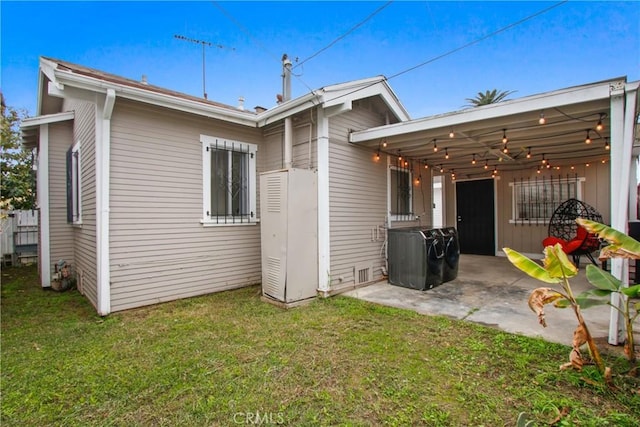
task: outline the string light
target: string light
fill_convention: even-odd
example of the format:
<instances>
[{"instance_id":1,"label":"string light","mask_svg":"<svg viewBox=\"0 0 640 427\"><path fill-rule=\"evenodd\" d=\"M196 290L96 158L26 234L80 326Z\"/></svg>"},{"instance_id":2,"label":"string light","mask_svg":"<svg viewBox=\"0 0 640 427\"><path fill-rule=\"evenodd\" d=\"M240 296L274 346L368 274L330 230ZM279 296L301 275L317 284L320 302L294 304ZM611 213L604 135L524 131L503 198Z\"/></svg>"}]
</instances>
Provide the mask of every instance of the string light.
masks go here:
<instances>
[{"instance_id":1,"label":"string light","mask_svg":"<svg viewBox=\"0 0 640 427\"><path fill-rule=\"evenodd\" d=\"M508 153L508 149L507 144L505 144L502 151L504 152L502 153L506 153L504 154Z\"/></svg>"},{"instance_id":2,"label":"string light","mask_svg":"<svg viewBox=\"0 0 640 427\"><path fill-rule=\"evenodd\" d=\"M573 165L571 165L570 169L573 170L575 170L575 166Z\"/></svg>"},{"instance_id":3,"label":"string light","mask_svg":"<svg viewBox=\"0 0 640 427\"><path fill-rule=\"evenodd\" d=\"M434 137L433 142L433 151L436 152L438 151L437 142L436 144L436 140Z\"/></svg>"},{"instance_id":4,"label":"string light","mask_svg":"<svg viewBox=\"0 0 640 427\"><path fill-rule=\"evenodd\" d=\"M489 165L488 164L488 160L485 160L485 162L484 169L488 169Z\"/></svg>"},{"instance_id":5,"label":"string light","mask_svg":"<svg viewBox=\"0 0 640 427\"><path fill-rule=\"evenodd\" d=\"M471 163L475 165L476 163L476 157L475 152L472 156L472 160Z\"/></svg>"},{"instance_id":6,"label":"string light","mask_svg":"<svg viewBox=\"0 0 640 427\"><path fill-rule=\"evenodd\" d=\"M376 160L380 160L380 152L379 149L376 153Z\"/></svg>"},{"instance_id":7,"label":"string light","mask_svg":"<svg viewBox=\"0 0 640 427\"><path fill-rule=\"evenodd\" d=\"M386 139L385 139L382 144L383 148L386 148L387 147L387 143Z\"/></svg>"},{"instance_id":8,"label":"string light","mask_svg":"<svg viewBox=\"0 0 640 427\"><path fill-rule=\"evenodd\" d=\"M402 160L401 150L398 150L398 161L401 162Z\"/></svg>"},{"instance_id":9,"label":"string light","mask_svg":"<svg viewBox=\"0 0 640 427\"><path fill-rule=\"evenodd\" d=\"M421 175L419 175L416 179L416 184L420 184L421 180Z\"/></svg>"},{"instance_id":10,"label":"string light","mask_svg":"<svg viewBox=\"0 0 640 427\"><path fill-rule=\"evenodd\" d=\"M610 150L610 146L608 137L605 137L605 150Z\"/></svg>"},{"instance_id":11,"label":"string light","mask_svg":"<svg viewBox=\"0 0 640 427\"><path fill-rule=\"evenodd\" d=\"M548 163L547 162L546 157L545 159L545 154L542 155L542 159L541 163L544 164Z\"/></svg>"},{"instance_id":12,"label":"string light","mask_svg":"<svg viewBox=\"0 0 640 427\"><path fill-rule=\"evenodd\" d=\"M592 141L590 137L590 130L588 129L586 130L587 134L585 141L586 144L590 144Z\"/></svg>"},{"instance_id":13,"label":"string light","mask_svg":"<svg viewBox=\"0 0 640 427\"><path fill-rule=\"evenodd\" d=\"M503 129L503 132L502 143L505 144L508 142L508 139L506 135L506 129Z\"/></svg>"},{"instance_id":14,"label":"string light","mask_svg":"<svg viewBox=\"0 0 640 427\"><path fill-rule=\"evenodd\" d=\"M405 160L404 162L404 166L407 167L408 165L408 161Z\"/></svg>"},{"instance_id":15,"label":"string light","mask_svg":"<svg viewBox=\"0 0 640 427\"><path fill-rule=\"evenodd\" d=\"M602 163L605 164L606 163L606 159L602 159Z\"/></svg>"},{"instance_id":16,"label":"string light","mask_svg":"<svg viewBox=\"0 0 640 427\"><path fill-rule=\"evenodd\" d=\"M443 165L440 165L440 173L443 173L444 171Z\"/></svg>"},{"instance_id":17,"label":"string light","mask_svg":"<svg viewBox=\"0 0 640 427\"><path fill-rule=\"evenodd\" d=\"M590 165L590 163L586 163L586 165L584 166L589 167Z\"/></svg>"},{"instance_id":18,"label":"string light","mask_svg":"<svg viewBox=\"0 0 640 427\"><path fill-rule=\"evenodd\" d=\"M541 172L540 166L538 166L537 169L537 173L540 174Z\"/></svg>"},{"instance_id":19,"label":"string light","mask_svg":"<svg viewBox=\"0 0 640 427\"><path fill-rule=\"evenodd\" d=\"M543 110L540 114L540 116L538 122L541 126L542 125L546 124L546 119L544 115L544 114Z\"/></svg>"},{"instance_id":20,"label":"string light","mask_svg":"<svg viewBox=\"0 0 640 427\"><path fill-rule=\"evenodd\" d=\"M452 128L451 131L449 133L449 138L454 138L455 136L455 134Z\"/></svg>"},{"instance_id":21,"label":"string light","mask_svg":"<svg viewBox=\"0 0 640 427\"><path fill-rule=\"evenodd\" d=\"M528 159L532 158L531 157L531 147L528 147L528 149L526 157Z\"/></svg>"},{"instance_id":22,"label":"string light","mask_svg":"<svg viewBox=\"0 0 640 427\"><path fill-rule=\"evenodd\" d=\"M604 126L602 122L602 117L603 119L604 115L603 113L600 113L600 116L596 126L596 130L598 131L602 131L604 128Z\"/></svg>"},{"instance_id":23,"label":"string light","mask_svg":"<svg viewBox=\"0 0 640 427\"><path fill-rule=\"evenodd\" d=\"M429 166L425 161L424 168L427 169L429 168Z\"/></svg>"},{"instance_id":24,"label":"string light","mask_svg":"<svg viewBox=\"0 0 640 427\"><path fill-rule=\"evenodd\" d=\"M449 159L448 148L445 148L445 159Z\"/></svg>"}]
</instances>

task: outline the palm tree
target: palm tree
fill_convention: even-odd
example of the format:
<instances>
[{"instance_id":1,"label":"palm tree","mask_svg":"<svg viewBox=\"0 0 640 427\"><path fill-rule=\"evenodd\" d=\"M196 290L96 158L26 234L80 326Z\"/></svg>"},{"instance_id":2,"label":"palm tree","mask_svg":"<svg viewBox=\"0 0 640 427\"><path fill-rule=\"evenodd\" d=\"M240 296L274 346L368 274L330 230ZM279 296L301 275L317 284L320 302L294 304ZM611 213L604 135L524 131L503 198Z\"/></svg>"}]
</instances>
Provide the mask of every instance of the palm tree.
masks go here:
<instances>
[{"instance_id":1,"label":"palm tree","mask_svg":"<svg viewBox=\"0 0 640 427\"><path fill-rule=\"evenodd\" d=\"M506 97L515 92L516 91L499 91L496 89L491 90L486 90L484 93L479 91L475 98L465 98L470 103L466 106L478 107L479 106L491 104L503 101Z\"/></svg>"}]
</instances>

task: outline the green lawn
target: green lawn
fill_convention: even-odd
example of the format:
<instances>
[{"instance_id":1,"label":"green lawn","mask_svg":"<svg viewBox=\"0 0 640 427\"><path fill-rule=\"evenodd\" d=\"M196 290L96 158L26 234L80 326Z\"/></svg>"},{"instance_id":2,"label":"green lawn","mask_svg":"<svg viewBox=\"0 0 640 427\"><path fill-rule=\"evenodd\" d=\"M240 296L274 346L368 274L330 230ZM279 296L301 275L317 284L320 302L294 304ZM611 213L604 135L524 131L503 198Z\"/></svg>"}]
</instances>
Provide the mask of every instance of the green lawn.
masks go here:
<instances>
[{"instance_id":1,"label":"green lawn","mask_svg":"<svg viewBox=\"0 0 640 427\"><path fill-rule=\"evenodd\" d=\"M260 301L258 286L99 317L86 299L74 291L63 293L42 290L37 287L35 268L8 268L2 272L1 353L2 426L171 425L195 426L257 424L306 425L343 425L514 426L519 413L526 412L541 425L548 425L562 412L567 412L556 425L611 426L636 426L640 415L639 383L620 373L628 367L623 359L608 359L620 390L614 393L600 383L592 366L581 373L557 369L568 358L568 347L442 317L431 317L342 297L318 300L308 305L286 311Z\"/></svg>"}]
</instances>

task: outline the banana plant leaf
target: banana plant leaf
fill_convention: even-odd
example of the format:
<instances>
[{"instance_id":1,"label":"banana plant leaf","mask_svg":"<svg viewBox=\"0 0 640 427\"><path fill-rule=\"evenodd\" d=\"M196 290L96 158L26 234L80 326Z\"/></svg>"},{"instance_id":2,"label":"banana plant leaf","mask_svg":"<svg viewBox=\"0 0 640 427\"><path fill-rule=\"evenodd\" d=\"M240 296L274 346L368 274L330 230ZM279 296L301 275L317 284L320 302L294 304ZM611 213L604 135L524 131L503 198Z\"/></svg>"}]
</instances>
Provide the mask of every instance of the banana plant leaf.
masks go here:
<instances>
[{"instance_id":1,"label":"banana plant leaf","mask_svg":"<svg viewBox=\"0 0 640 427\"><path fill-rule=\"evenodd\" d=\"M616 257L620 257L634 259L640 259L640 242L627 235L608 226L600 223L582 218L579 218L575 221L589 232L598 235L598 237L607 241L610 245L604 248L600 255L601 259Z\"/></svg>"},{"instance_id":2,"label":"banana plant leaf","mask_svg":"<svg viewBox=\"0 0 640 427\"><path fill-rule=\"evenodd\" d=\"M511 263L516 267L531 277L546 283L557 283L561 282L561 279L557 277L552 277L547 270L529 258L510 248L502 248Z\"/></svg>"},{"instance_id":3,"label":"banana plant leaf","mask_svg":"<svg viewBox=\"0 0 640 427\"><path fill-rule=\"evenodd\" d=\"M591 264L586 266L586 276L588 281L593 285L599 289L611 291L619 291L622 287L622 282L617 278L612 275L608 272Z\"/></svg>"},{"instance_id":4,"label":"banana plant leaf","mask_svg":"<svg viewBox=\"0 0 640 427\"><path fill-rule=\"evenodd\" d=\"M560 279L574 277L578 272L576 267L568 258L566 254L559 243L553 246L547 246L544 250L545 257L543 261L544 268L551 277Z\"/></svg>"},{"instance_id":5,"label":"banana plant leaf","mask_svg":"<svg viewBox=\"0 0 640 427\"><path fill-rule=\"evenodd\" d=\"M638 284L631 286L627 287L623 287L620 291L628 297L631 298L640 298L640 284Z\"/></svg>"}]
</instances>

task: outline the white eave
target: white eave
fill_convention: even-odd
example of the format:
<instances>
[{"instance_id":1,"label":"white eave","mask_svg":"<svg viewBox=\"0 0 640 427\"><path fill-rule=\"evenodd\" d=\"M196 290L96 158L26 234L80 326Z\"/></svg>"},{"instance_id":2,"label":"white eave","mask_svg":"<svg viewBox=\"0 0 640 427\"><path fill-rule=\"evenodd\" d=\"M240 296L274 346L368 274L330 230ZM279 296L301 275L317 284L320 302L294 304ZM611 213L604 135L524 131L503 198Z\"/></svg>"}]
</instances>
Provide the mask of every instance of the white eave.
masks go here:
<instances>
[{"instance_id":1,"label":"white eave","mask_svg":"<svg viewBox=\"0 0 640 427\"><path fill-rule=\"evenodd\" d=\"M611 91L611 85L618 82L623 82L624 78L568 88L555 91L487 105L414 120L407 122L399 123L353 132L350 136L350 142L355 143L363 142L381 138L386 138L402 134L408 134L438 128L447 128L466 123L485 120L498 119L505 116L510 116L533 111L543 111L547 109L597 100L609 99Z\"/></svg>"},{"instance_id":2,"label":"white eave","mask_svg":"<svg viewBox=\"0 0 640 427\"><path fill-rule=\"evenodd\" d=\"M66 121L74 119L74 112L72 111L46 115L23 119L20 126L22 143L27 147L35 147L37 144L37 138L39 129L41 125Z\"/></svg>"},{"instance_id":3,"label":"white eave","mask_svg":"<svg viewBox=\"0 0 640 427\"><path fill-rule=\"evenodd\" d=\"M252 113L237 111L230 109L175 96L168 94L156 92L100 79L55 68L44 58L42 71L51 81L48 89L50 94L59 96L63 95L66 86L91 92L106 93L108 89L113 89L118 97L129 99L168 108L248 126L256 127L256 117Z\"/></svg>"},{"instance_id":4,"label":"white eave","mask_svg":"<svg viewBox=\"0 0 640 427\"><path fill-rule=\"evenodd\" d=\"M375 96L380 96L387 106L400 121L406 121L410 119L409 115L383 77L376 77L327 86L309 93L301 97L283 103L274 108L264 111L257 116L258 128L305 110L313 106L319 105L326 109L328 114L337 113L350 110L354 100Z\"/></svg>"}]
</instances>

